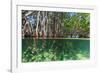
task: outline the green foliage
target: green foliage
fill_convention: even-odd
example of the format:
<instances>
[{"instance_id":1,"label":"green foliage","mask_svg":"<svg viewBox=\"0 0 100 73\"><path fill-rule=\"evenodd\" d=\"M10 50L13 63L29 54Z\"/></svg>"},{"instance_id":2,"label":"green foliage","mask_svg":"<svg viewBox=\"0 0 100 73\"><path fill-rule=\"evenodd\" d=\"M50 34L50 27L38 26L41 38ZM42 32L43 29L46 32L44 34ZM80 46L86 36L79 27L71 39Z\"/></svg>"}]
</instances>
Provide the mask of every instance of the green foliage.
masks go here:
<instances>
[{"instance_id":1,"label":"green foliage","mask_svg":"<svg viewBox=\"0 0 100 73\"><path fill-rule=\"evenodd\" d=\"M72 35L78 35L81 38L84 37L85 38L85 37L89 37L89 30L90 30L90 14L89 13L74 13L74 15L73 16L70 15L71 13L69 12L69 13L66 13L66 17L65 18L63 17L63 23L64 23L64 25L66 27L66 30L67 32L66 32L68 36L70 35L70 37L73 37L71 36L71 33ZM67 19L66 19L67 16ZM73 14L73 13L72 14Z\"/></svg>"},{"instance_id":2,"label":"green foliage","mask_svg":"<svg viewBox=\"0 0 100 73\"><path fill-rule=\"evenodd\" d=\"M78 60L89 59L89 51L90 45L89 40L85 40L65 39L68 38L89 38L90 32L90 13L70 12L62 12L44 11L36 11L32 10L31 12L32 13L27 16L26 16L29 12L30 14L30 10L22 10L22 37L23 35L22 44L22 62L35 62L52 61L56 61L73 60ZM48 38L43 40L43 24L41 27L41 23L44 23L45 29L44 29L46 33L44 34L46 34L45 38ZM28 17L34 17L31 19L35 19L34 20L32 24L30 21L33 21ZM27 22L30 22L27 25L29 25L30 26L26 26L26 23ZM38 37L36 34L36 28L38 31L37 30ZM33 38L38 38L37 40L33 40ZM61 39L56 39L59 38Z\"/></svg>"},{"instance_id":3,"label":"green foliage","mask_svg":"<svg viewBox=\"0 0 100 73\"><path fill-rule=\"evenodd\" d=\"M68 37L73 38L89 38L90 26L90 13L76 12L61 12L45 11L31 11L31 14L27 16L24 16L28 13L30 13L30 11L28 10L22 10L22 26L24 39L25 38L29 37L34 38L31 36L33 36L36 30L36 27L39 31L38 30L39 34L41 31L42 27L41 26L42 21L45 23L45 27L46 35L47 35L46 37L54 38L55 37L70 38ZM30 29L25 26L25 21L29 21L27 22L31 21L32 22L32 20L33 19L34 20L33 23L30 23L29 22ZM31 19L26 19L30 16L34 18ZM26 27L28 31L29 29L28 35L26 32ZM33 27L31 25L31 24L34 25L34 30ZM41 37L41 35L40 34L37 36ZM46 21L43 21L44 18L45 20ZM38 29L37 27L38 25ZM45 18L46 16L46 19Z\"/></svg>"}]
</instances>

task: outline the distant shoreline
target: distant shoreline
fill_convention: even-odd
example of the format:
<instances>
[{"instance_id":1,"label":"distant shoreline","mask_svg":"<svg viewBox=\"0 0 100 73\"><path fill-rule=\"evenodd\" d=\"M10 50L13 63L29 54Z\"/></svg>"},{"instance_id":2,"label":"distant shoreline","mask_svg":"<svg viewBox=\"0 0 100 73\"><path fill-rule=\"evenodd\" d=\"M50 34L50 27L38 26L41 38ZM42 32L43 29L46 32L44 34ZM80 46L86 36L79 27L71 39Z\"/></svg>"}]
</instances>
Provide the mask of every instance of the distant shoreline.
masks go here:
<instances>
[{"instance_id":1,"label":"distant shoreline","mask_svg":"<svg viewBox=\"0 0 100 73\"><path fill-rule=\"evenodd\" d=\"M90 40L90 38L44 38L47 39L63 39L74 40ZM34 38L23 38L26 39L36 39ZM44 39L42 38L37 38L40 39Z\"/></svg>"}]
</instances>

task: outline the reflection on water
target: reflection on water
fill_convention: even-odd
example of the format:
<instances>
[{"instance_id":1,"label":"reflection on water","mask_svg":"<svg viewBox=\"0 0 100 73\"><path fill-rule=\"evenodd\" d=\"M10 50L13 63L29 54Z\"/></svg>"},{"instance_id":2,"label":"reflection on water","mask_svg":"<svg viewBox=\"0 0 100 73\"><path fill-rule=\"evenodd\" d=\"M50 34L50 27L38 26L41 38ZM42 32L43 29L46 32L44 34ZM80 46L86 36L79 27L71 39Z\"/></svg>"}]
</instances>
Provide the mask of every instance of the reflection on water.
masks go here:
<instances>
[{"instance_id":1,"label":"reflection on water","mask_svg":"<svg viewBox=\"0 0 100 73\"><path fill-rule=\"evenodd\" d=\"M44 39L46 40L39 39L35 41L33 40L35 39L22 39L22 62L37 62L52 61L60 61L75 60L84 60L89 59L90 53L90 40L80 39Z\"/></svg>"}]
</instances>

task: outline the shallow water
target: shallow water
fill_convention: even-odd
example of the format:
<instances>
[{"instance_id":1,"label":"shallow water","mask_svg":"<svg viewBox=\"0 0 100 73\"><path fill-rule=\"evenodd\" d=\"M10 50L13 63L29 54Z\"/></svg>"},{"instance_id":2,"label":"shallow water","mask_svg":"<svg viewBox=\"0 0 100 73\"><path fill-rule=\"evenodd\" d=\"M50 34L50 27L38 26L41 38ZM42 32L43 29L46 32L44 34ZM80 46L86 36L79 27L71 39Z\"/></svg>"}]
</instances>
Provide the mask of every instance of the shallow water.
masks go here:
<instances>
[{"instance_id":1,"label":"shallow water","mask_svg":"<svg viewBox=\"0 0 100 73\"><path fill-rule=\"evenodd\" d=\"M90 55L90 40L88 39L47 39L41 40L43 39L38 39L37 42L36 47L39 51L39 53L30 57L28 59L33 57L34 56L36 56L41 55L46 58L42 58L41 56L42 60L28 60L24 62L30 62L37 61L35 62L40 61L38 62L43 61L54 61L58 60L58 61L62 60L60 61L65 60L80 60L89 59ZM34 48L34 39L22 39L22 54L23 56L23 54L28 48L29 47ZM49 54L53 54L52 55L57 57L55 58L57 59L51 59L53 58L48 59L44 56L43 56L46 52L48 55L47 57L49 57ZM22 60L24 63L23 58L24 58L26 57L24 56L25 57L22 57ZM38 59L37 57L36 59ZM43 51L40 51L41 50ZM56 52L56 55L55 54Z\"/></svg>"}]
</instances>

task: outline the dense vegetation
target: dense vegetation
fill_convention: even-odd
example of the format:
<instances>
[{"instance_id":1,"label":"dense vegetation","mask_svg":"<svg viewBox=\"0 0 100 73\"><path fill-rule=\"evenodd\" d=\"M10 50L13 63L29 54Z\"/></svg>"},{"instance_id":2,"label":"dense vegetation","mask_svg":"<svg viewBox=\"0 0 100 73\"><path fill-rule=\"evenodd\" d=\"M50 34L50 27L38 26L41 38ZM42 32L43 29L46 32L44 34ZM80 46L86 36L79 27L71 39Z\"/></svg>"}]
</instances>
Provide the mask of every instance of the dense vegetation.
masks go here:
<instances>
[{"instance_id":1,"label":"dense vegetation","mask_svg":"<svg viewBox=\"0 0 100 73\"><path fill-rule=\"evenodd\" d=\"M42 33L44 33L44 36L47 38L52 38L50 37L55 38L60 37L64 38L62 37L67 38L89 38L90 22L90 15L89 13L85 13L69 12L58 12L42 11L31 11L23 10L22 13L22 29L23 37L27 36L28 37L33 37L34 35L34 38L37 34L38 37L42 37Z\"/></svg>"},{"instance_id":2,"label":"dense vegetation","mask_svg":"<svg viewBox=\"0 0 100 73\"><path fill-rule=\"evenodd\" d=\"M90 14L88 13L69 12L62 12L44 11L40 11L26 10L22 10L22 62L35 62L52 61L56 61L73 60L80 60L89 59L90 45L89 47L90 43L89 36L90 38ZM78 39L73 39L73 38L77 38Z\"/></svg>"}]
</instances>

